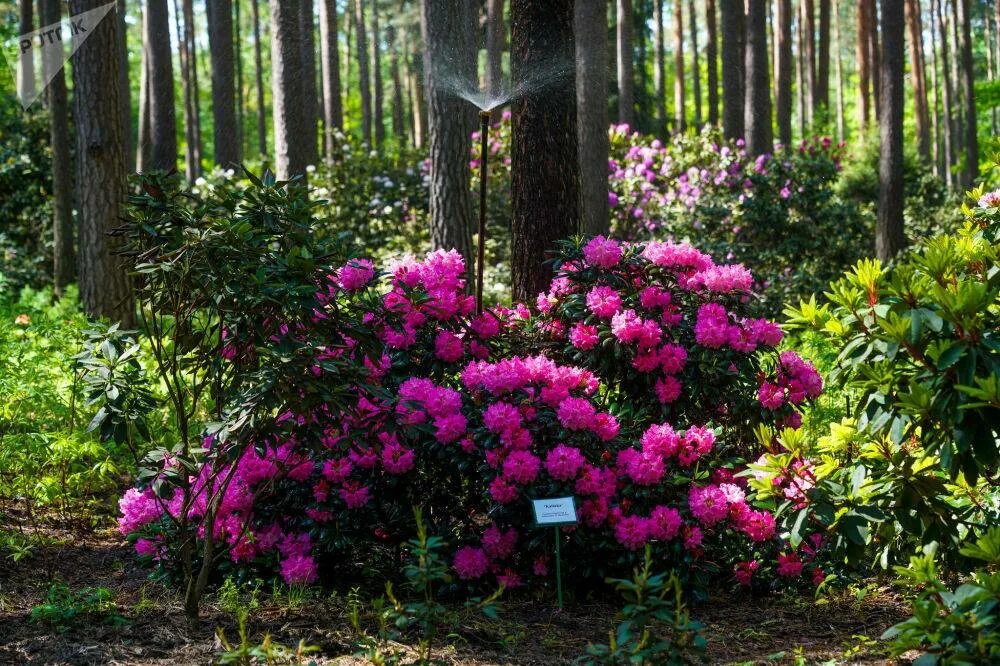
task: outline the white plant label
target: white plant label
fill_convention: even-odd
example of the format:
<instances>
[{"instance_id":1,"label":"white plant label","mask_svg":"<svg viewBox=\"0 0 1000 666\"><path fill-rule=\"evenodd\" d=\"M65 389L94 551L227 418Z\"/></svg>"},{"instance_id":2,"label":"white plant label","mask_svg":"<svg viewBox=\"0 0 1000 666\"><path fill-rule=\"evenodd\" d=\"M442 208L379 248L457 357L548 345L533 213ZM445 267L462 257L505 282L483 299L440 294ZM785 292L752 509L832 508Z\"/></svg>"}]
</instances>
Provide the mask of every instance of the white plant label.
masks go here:
<instances>
[{"instance_id":1,"label":"white plant label","mask_svg":"<svg viewBox=\"0 0 1000 666\"><path fill-rule=\"evenodd\" d=\"M540 526L545 526L573 524L578 523L574 497L569 497L538 499L532 500L536 523Z\"/></svg>"}]
</instances>

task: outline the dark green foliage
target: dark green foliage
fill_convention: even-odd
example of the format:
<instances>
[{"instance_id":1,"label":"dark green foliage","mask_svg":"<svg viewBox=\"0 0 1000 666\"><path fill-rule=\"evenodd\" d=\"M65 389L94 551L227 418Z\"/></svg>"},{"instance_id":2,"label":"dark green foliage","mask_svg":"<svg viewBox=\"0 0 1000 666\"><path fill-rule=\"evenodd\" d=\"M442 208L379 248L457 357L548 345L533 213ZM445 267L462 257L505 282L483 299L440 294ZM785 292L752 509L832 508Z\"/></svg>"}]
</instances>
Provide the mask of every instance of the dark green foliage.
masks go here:
<instances>
[{"instance_id":1,"label":"dark green foliage","mask_svg":"<svg viewBox=\"0 0 1000 666\"><path fill-rule=\"evenodd\" d=\"M75 591L62 582L57 582L50 587L47 593L45 602L33 608L30 615L33 621L50 625L60 631L64 631L81 622L121 625L127 621L118 612L118 608L110 591L106 588L85 588Z\"/></svg>"}]
</instances>

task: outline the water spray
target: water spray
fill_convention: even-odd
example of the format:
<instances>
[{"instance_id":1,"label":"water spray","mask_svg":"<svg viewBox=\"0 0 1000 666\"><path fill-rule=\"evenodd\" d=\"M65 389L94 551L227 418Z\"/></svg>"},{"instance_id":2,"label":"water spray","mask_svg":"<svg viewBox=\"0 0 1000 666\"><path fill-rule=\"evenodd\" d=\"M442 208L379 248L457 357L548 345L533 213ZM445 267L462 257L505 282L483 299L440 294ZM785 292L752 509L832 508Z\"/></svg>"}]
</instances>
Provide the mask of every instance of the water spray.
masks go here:
<instances>
[{"instance_id":1,"label":"water spray","mask_svg":"<svg viewBox=\"0 0 1000 666\"><path fill-rule=\"evenodd\" d=\"M477 314L481 314L483 309L483 297L485 254L487 199L488 158L488 143L491 118L491 111L486 109L479 112L481 127L480 182L480 202L478 236L478 246L476 294Z\"/></svg>"}]
</instances>

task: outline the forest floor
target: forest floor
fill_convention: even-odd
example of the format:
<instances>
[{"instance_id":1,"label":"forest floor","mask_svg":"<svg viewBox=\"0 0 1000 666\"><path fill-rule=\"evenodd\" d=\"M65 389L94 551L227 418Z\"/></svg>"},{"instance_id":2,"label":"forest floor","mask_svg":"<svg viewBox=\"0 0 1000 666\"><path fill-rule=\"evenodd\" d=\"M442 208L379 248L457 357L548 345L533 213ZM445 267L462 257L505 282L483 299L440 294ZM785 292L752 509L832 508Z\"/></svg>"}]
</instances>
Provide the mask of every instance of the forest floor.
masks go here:
<instances>
[{"instance_id":1,"label":"forest floor","mask_svg":"<svg viewBox=\"0 0 1000 666\"><path fill-rule=\"evenodd\" d=\"M239 636L232 616L209 602L198 627L193 628L185 621L178 593L150 580L115 531L80 529L73 531L55 531L27 557L16 563L7 558L0 560L0 664L209 664L222 652L215 630L221 627L232 642ZM891 592L873 584L821 600L788 594L754 599L747 595L715 598L692 609L692 616L706 625L710 664L890 663L878 638L885 629L906 616L907 605ZM505 599L500 622L464 624L435 655L442 663L482 666L497 664L570 664L592 641L606 642L617 607L604 603L574 604L559 612L534 600ZM357 635L350 625L343 596L278 603L264 596L247 629L252 643L259 643L268 632L274 641L293 647L301 640L320 649L309 657L319 664L355 665L369 662L351 655ZM80 622L59 630L31 620L31 609L44 601L51 582L60 580L74 590L101 587L109 589L115 603L113 622ZM406 652L410 647L393 644L392 648Z\"/></svg>"}]
</instances>

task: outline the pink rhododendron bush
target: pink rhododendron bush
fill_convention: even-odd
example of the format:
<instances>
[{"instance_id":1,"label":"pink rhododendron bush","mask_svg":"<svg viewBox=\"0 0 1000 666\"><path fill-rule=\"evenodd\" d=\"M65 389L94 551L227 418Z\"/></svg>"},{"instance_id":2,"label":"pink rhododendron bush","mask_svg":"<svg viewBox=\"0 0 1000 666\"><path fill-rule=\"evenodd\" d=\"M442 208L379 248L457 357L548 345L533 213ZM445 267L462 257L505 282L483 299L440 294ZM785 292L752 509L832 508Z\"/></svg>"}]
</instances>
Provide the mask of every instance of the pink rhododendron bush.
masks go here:
<instances>
[{"instance_id":1,"label":"pink rhododendron bush","mask_svg":"<svg viewBox=\"0 0 1000 666\"><path fill-rule=\"evenodd\" d=\"M277 575L290 584L311 584L349 574L397 575L401 547L414 533L410 508L421 505L429 530L447 541L454 577L465 585L519 587L551 582L552 531L534 529L529 499L573 495L580 523L563 529L563 564L581 581L623 570L648 543L663 566L678 566L691 580L720 575L746 584L766 571L795 579L822 544L815 539L794 550L779 538L772 513L754 505L741 471L759 455L752 433L757 424L799 425L798 407L821 392L817 372L791 352L777 353L782 331L773 323L752 316L751 274L745 267L718 265L690 245L655 242L627 246L599 236L582 245L564 244L550 289L532 307L492 308L480 314L465 289L465 267L458 253L437 251L420 260L404 259L381 269L362 258L316 274L311 322L269 321L269 336L224 328L217 362L237 367L254 363L265 349L324 332L331 321L344 322L316 363L299 375L276 377L294 398L273 411L265 428L207 428L204 449L213 462L186 466L167 454L121 499L120 527L147 561L169 574L191 543L178 538L174 524L191 521L200 541L212 536L218 568ZM330 373L322 361L326 356L357 365L355 372ZM185 477L187 493L163 480ZM359 321L342 314L368 307ZM362 350L353 339L375 339Z\"/></svg>"}]
</instances>

